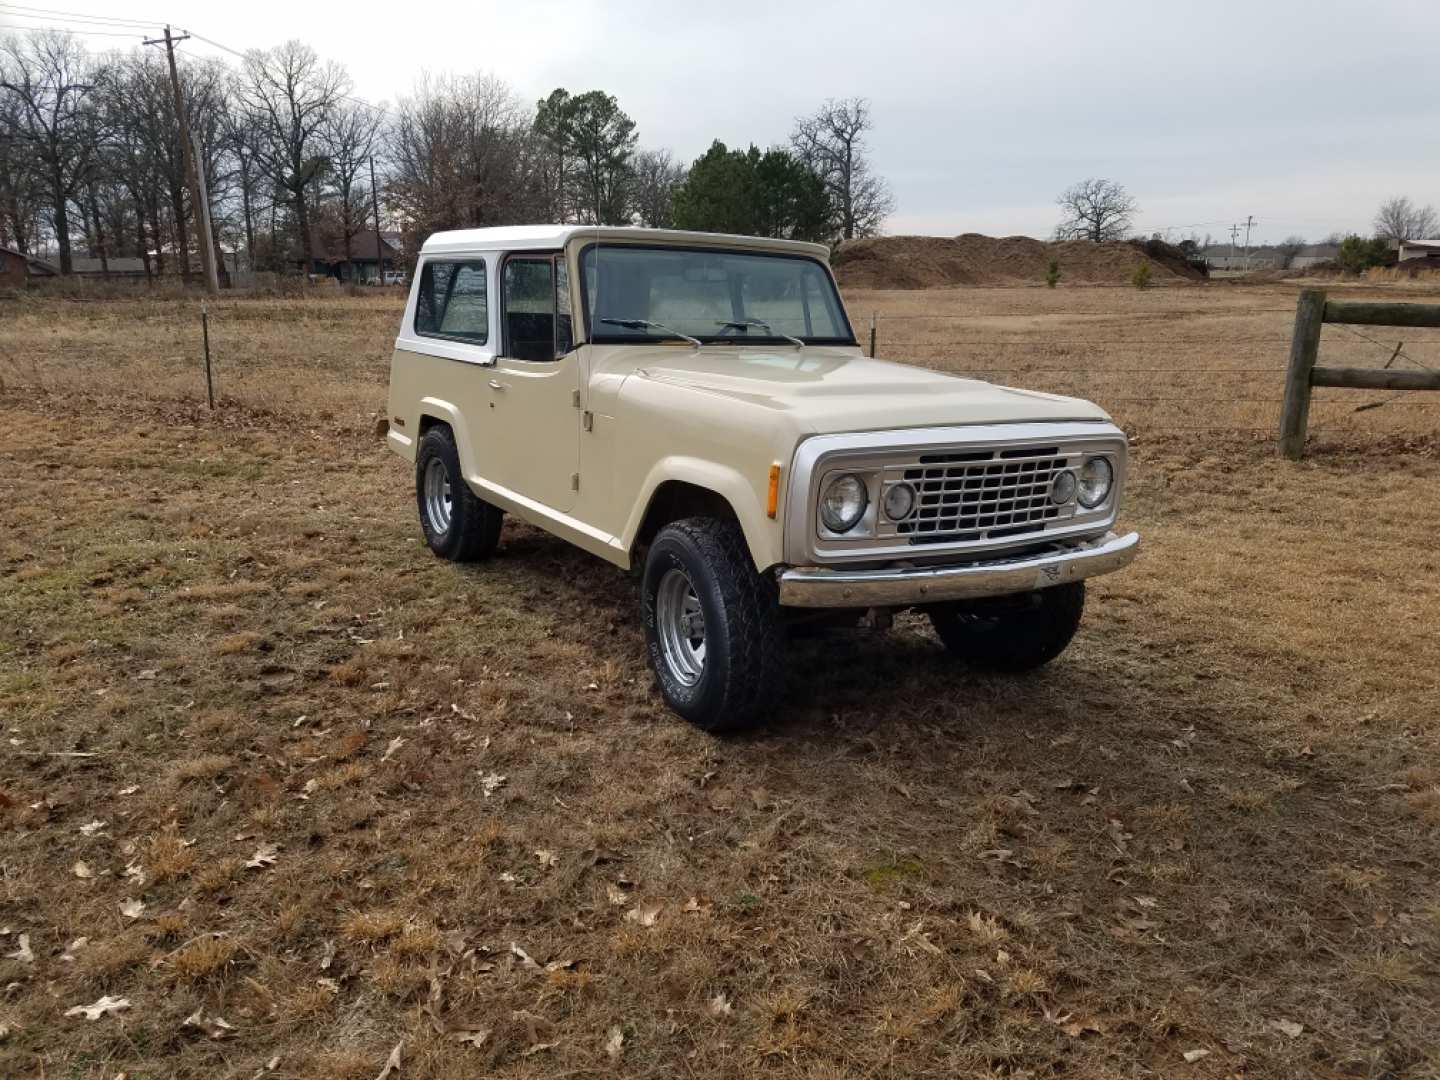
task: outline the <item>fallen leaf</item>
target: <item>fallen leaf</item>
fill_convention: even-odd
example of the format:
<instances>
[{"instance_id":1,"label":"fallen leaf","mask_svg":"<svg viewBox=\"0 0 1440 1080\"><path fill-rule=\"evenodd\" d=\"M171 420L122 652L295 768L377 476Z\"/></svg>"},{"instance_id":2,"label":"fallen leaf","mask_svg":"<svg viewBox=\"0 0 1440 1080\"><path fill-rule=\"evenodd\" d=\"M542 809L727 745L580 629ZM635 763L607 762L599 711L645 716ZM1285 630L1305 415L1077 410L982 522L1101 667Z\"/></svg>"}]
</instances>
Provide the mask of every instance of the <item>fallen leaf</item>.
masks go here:
<instances>
[{"instance_id":1,"label":"fallen leaf","mask_svg":"<svg viewBox=\"0 0 1440 1080\"><path fill-rule=\"evenodd\" d=\"M527 1057L539 1053L553 1049L559 1045L559 1040L549 1042L533 1044L523 1051L521 1057Z\"/></svg>"},{"instance_id":2,"label":"fallen leaf","mask_svg":"<svg viewBox=\"0 0 1440 1080\"><path fill-rule=\"evenodd\" d=\"M154 681L158 674L158 669L141 669L135 677L137 681Z\"/></svg>"},{"instance_id":3,"label":"fallen leaf","mask_svg":"<svg viewBox=\"0 0 1440 1080\"><path fill-rule=\"evenodd\" d=\"M706 1013L715 1018L721 1018L731 1015L733 1006L724 993L718 993L706 1004Z\"/></svg>"},{"instance_id":4,"label":"fallen leaf","mask_svg":"<svg viewBox=\"0 0 1440 1080\"><path fill-rule=\"evenodd\" d=\"M618 1026L613 1026L604 1045L605 1052L612 1062L618 1062L623 1052L624 1040L624 1033L622 1028Z\"/></svg>"},{"instance_id":5,"label":"fallen leaf","mask_svg":"<svg viewBox=\"0 0 1440 1080\"><path fill-rule=\"evenodd\" d=\"M613 884L607 884L607 896L611 905L622 905L628 902L629 898L628 893L618 886Z\"/></svg>"},{"instance_id":6,"label":"fallen leaf","mask_svg":"<svg viewBox=\"0 0 1440 1080\"><path fill-rule=\"evenodd\" d=\"M70 942L65 951L61 955L59 959L63 962L74 962L75 958L74 953L89 943L88 937L79 937Z\"/></svg>"},{"instance_id":7,"label":"fallen leaf","mask_svg":"<svg viewBox=\"0 0 1440 1080\"><path fill-rule=\"evenodd\" d=\"M182 1027L192 1027L201 1031L214 1041L234 1037L237 1030L220 1016L209 1017L205 1016L203 1007L196 1010L183 1021Z\"/></svg>"},{"instance_id":8,"label":"fallen leaf","mask_svg":"<svg viewBox=\"0 0 1440 1080\"><path fill-rule=\"evenodd\" d=\"M1076 1017L1074 1013L1066 1012L1051 1013L1048 1009L1044 1012L1046 1019L1057 1026L1068 1035L1074 1038L1081 1038L1088 1033L1103 1033L1105 1029L1102 1024L1092 1019Z\"/></svg>"},{"instance_id":9,"label":"fallen leaf","mask_svg":"<svg viewBox=\"0 0 1440 1080\"><path fill-rule=\"evenodd\" d=\"M559 859L558 855L553 851L541 849L534 852L542 867L547 868L552 868L558 865Z\"/></svg>"},{"instance_id":10,"label":"fallen leaf","mask_svg":"<svg viewBox=\"0 0 1440 1080\"><path fill-rule=\"evenodd\" d=\"M28 933L22 933L17 936L18 948L15 952L6 954L6 958L16 960L22 963L29 964L34 962L34 955L30 945L30 938Z\"/></svg>"},{"instance_id":11,"label":"fallen leaf","mask_svg":"<svg viewBox=\"0 0 1440 1080\"><path fill-rule=\"evenodd\" d=\"M447 1037L459 1043L478 1048L482 1047L491 1034L491 1029L472 1026L465 1026L447 1031Z\"/></svg>"},{"instance_id":12,"label":"fallen leaf","mask_svg":"<svg viewBox=\"0 0 1440 1080\"><path fill-rule=\"evenodd\" d=\"M245 864L246 868L259 869L273 867L278 856L278 846L273 844L262 844Z\"/></svg>"},{"instance_id":13,"label":"fallen leaf","mask_svg":"<svg viewBox=\"0 0 1440 1080\"><path fill-rule=\"evenodd\" d=\"M119 790L118 794L122 796L128 796L134 794L140 790L140 784L128 786Z\"/></svg>"},{"instance_id":14,"label":"fallen leaf","mask_svg":"<svg viewBox=\"0 0 1440 1080\"><path fill-rule=\"evenodd\" d=\"M522 966L535 971L542 971L544 970L538 962L533 959L518 943L512 942L510 946L510 950L521 962Z\"/></svg>"},{"instance_id":15,"label":"fallen leaf","mask_svg":"<svg viewBox=\"0 0 1440 1080\"><path fill-rule=\"evenodd\" d=\"M127 918L134 919L139 918L146 906L144 902L138 899L127 899L121 902L120 908L121 914Z\"/></svg>"},{"instance_id":16,"label":"fallen leaf","mask_svg":"<svg viewBox=\"0 0 1440 1080\"><path fill-rule=\"evenodd\" d=\"M384 1066L374 1080L387 1080L392 1074L401 1071L401 1053L403 1042L397 1043L390 1053Z\"/></svg>"},{"instance_id":17,"label":"fallen leaf","mask_svg":"<svg viewBox=\"0 0 1440 1080\"><path fill-rule=\"evenodd\" d=\"M107 823L99 819L95 819L88 823L81 826L79 830L85 836L93 836L106 827Z\"/></svg>"},{"instance_id":18,"label":"fallen leaf","mask_svg":"<svg viewBox=\"0 0 1440 1080\"><path fill-rule=\"evenodd\" d=\"M82 879L90 879L94 877L94 873L87 863L82 860L77 860L71 869L75 877Z\"/></svg>"},{"instance_id":19,"label":"fallen leaf","mask_svg":"<svg viewBox=\"0 0 1440 1080\"><path fill-rule=\"evenodd\" d=\"M709 897L702 894L698 894L690 897L682 907L682 911L686 913L707 913L713 908L713 902Z\"/></svg>"},{"instance_id":20,"label":"fallen leaf","mask_svg":"<svg viewBox=\"0 0 1440 1080\"><path fill-rule=\"evenodd\" d=\"M1182 1056L1187 1063L1193 1063L1209 1056L1210 1052L1208 1049L1195 1049L1184 1052Z\"/></svg>"},{"instance_id":21,"label":"fallen leaf","mask_svg":"<svg viewBox=\"0 0 1440 1080\"><path fill-rule=\"evenodd\" d=\"M128 999L103 996L99 1000L89 1005L77 1005L67 1010L64 1015L68 1017L84 1014L85 1019L95 1021L108 1013L117 1012L130 1008L131 1004Z\"/></svg>"},{"instance_id":22,"label":"fallen leaf","mask_svg":"<svg viewBox=\"0 0 1440 1080\"><path fill-rule=\"evenodd\" d=\"M1270 1022L1271 1027L1291 1038L1299 1037L1304 1032L1304 1024L1292 1020L1282 1019L1278 1019Z\"/></svg>"},{"instance_id":23,"label":"fallen leaf","mask_svg":"<svg viewBox=\"0 0 1440 1080\"><path fill-rule=\"evenodd\" d=\"M625 920L638 923L641 927L654 927L663 909L663 903L658 901L639 904L626 913Z\"/></svg>"},{"instance_id":24,"label":"fallen leaf","mask_svg":"<svg viewBox=\"0 0 1440 1080\"><path fill-rule=\"evenodd\" d=\"M405 740L402 736L397 736L388 743L387 748L381 759L381 763L387 762L398 749L405 745Z\"/></svg>"},{"instance_id":25,"label":"fallen leaf","mask_svg":"<svg viewBox=\"0 0 1440 1080\"><path fill-rule=\"evenodd\" d=\"M507 780L506 776L493 772L483 776L481 780L482 791L485 798L488 798L503 786Z\"/></svg>"}]
</instances>

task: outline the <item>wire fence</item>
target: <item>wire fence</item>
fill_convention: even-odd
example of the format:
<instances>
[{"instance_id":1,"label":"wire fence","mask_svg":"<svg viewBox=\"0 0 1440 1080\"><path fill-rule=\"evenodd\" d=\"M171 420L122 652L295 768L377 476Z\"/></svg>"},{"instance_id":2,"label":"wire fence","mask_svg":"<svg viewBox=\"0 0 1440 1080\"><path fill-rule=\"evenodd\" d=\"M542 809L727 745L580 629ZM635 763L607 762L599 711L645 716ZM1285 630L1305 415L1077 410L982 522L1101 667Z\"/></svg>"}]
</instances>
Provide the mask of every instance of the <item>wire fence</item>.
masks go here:
<instances>
[{"instance_id":1,"label":"wire fence","mask_svg":"<svg viewBox=\"0 0 1440 1080\"><path fill-rule=\"evenodd\" d=\"M1147 311L1139 315L1107 311L988 311L973 313L892 314L876 312L860 330L868 353L1023 389L1089 398L1111 413L1128 431L1163 431L1277 433L1291 337L1288 320L1241 335L1226 323L1256 316L1294 316L1293 306L1212 310L1183 308ZM1316 390L1312 402L1312 428L1430 434L1440 429L1440 402L1435 395L1398 393L1370 395ZM1389 342L1338 324L1339 335L1326 347L1359 366L1387 367L1404 364L1431 371L1440 366L1440 335L1408 331L1410 340ZM1191 320L1183 334L1157 334L1153 322ZM1050 316L1068 323L1054 338L1039 325ZM1092 336L1077 336L1076 320L1095 319ZM1217 323L1215 334L1195 333L1194 319ZM995 325L1001 319L1025 319L1025 325L1012 328Z\"/></svg>"}]
</instances>

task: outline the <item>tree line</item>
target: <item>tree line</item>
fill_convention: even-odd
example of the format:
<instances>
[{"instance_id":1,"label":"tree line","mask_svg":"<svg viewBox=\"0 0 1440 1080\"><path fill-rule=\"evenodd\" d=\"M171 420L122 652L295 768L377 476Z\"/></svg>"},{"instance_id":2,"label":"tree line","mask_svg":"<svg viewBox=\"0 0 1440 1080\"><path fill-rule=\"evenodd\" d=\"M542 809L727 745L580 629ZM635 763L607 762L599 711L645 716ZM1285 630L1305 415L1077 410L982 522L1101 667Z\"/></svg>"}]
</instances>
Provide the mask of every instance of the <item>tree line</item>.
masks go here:
<instances>
[{"instance_id":1,"label":"tree line","mask_svg":"<svg viewBox=\"0 0 1440 1080\"><path fill-rule=\"evenodd\" d=\"M237 64L176 53L177 97L166 52L148 47L94 55L66 32L50 30L0 37L0 243L31 254L54 247L62 273L70 273L77 250L102 260L138 256L147 274L195 272L196 214L189 191L178 107L183 103L211 211L215 249L244 252L250 268L281 271L313 266L317 256L369 256L355 244L381 213L386 229L403 233L412 254L432 231L541 221L690 228L831 242L875 234L893 208L893 198L869 161L870 110L863 98L829 102L797 121L786 146L730 149L718 141L688 167L664 149L641 147L635 123L611 93L558 88L531 107L493 75L425 76L389 109L358 100L346 69L298 41L246 53Z\"/></svg>"}]
</instances>

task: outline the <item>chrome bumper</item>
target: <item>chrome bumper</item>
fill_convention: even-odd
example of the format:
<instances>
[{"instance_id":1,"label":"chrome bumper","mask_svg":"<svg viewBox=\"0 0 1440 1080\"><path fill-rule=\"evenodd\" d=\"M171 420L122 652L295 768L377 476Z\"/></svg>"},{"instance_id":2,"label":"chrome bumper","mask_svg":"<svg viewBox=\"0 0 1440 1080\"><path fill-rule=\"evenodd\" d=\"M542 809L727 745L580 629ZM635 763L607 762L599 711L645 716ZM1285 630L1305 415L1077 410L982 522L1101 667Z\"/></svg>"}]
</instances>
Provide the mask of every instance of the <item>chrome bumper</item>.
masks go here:
<instances>
[{"instance_id":1,"label":"chrome bumper","mask_svg":"<svg viewBox=\"0 0 1440 1080\"><path fill-rule=\"evenodd\" d=\"M1129 564L1138 552L1139 536L1135 531L1121 536L1111 532L1096 540L1026 556L960 565L859 571L812 568L794 568L781 572L779 601L781 605L807 608L894 607L1026 592L1113 572Z\"/></svg>"}]
</instances>

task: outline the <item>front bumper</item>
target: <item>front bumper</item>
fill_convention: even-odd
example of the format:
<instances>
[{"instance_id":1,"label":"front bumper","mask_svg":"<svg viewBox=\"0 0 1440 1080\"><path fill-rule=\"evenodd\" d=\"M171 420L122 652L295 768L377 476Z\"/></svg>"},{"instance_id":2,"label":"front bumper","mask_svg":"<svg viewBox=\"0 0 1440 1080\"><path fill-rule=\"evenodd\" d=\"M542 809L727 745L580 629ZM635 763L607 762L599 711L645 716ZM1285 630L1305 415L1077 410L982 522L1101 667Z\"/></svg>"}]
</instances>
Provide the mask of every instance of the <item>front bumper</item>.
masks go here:
<instances>
[{"instance_id":1,"label":"front bumper","mask_svg":"<svg viewBox=\"0 0 1440 1080\"><path fill-rule=\"evenodd\" d=\"M1040 553L953 566L935 566L877 570L835 570L819 568L793 568L781 572L779 604L789 607L827 608L897 607L1026 592L1113 572L1131 563L1139 549L1139 533L1120 535L1111 532L1096 540L1058 546Z\"/></svg>"}]
</instances>

